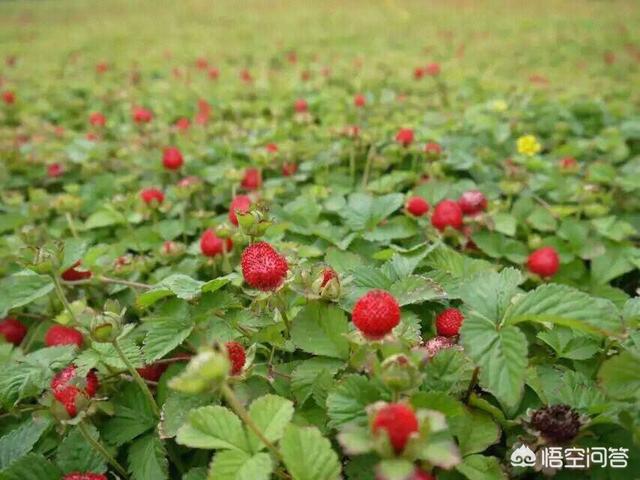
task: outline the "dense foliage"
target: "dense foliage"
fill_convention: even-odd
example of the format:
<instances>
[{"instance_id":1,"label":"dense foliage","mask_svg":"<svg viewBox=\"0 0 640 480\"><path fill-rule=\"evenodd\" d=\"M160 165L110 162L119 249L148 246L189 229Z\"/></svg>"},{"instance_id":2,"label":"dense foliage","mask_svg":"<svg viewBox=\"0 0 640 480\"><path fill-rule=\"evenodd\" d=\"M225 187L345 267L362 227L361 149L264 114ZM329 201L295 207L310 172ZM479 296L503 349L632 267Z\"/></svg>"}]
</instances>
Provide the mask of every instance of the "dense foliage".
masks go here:
<instances>
[{"instance_id":1,"label":"dense foliage","mask_svg":"<svg viewBox=\"0 0 640 480\"><path fill-rule=\"evenodd\" d=\"M640 271L640 113L632 79L638 79L639 52L627 33L614 45L591 42L591 70L607 89L554 86L552 61L508 78L461 74L465 47L451 48L449 34L440 35L445 47L402 55L403 31L419 32L412 2L403 7L390 1L368 27L390 21L390 34L374 44L383 51L359 54L366 44L323 44L315 27L307 41L270 42L262 53L248 40L253 55L218 53L201 45L147 59L141 50L132 66L113 48L106 56L90 45L54 53L39 66L26 46L55 33L37 27L38 36L5 51L0 77L0 429L0 480L166 480L336 480L508 479L541 477L615 479L640 477ZM628 465L625 470L594 466L586 471L513 467L510 454L523 443L537 451L546 446L628 448Z\"/></svg>"}]
</instances>

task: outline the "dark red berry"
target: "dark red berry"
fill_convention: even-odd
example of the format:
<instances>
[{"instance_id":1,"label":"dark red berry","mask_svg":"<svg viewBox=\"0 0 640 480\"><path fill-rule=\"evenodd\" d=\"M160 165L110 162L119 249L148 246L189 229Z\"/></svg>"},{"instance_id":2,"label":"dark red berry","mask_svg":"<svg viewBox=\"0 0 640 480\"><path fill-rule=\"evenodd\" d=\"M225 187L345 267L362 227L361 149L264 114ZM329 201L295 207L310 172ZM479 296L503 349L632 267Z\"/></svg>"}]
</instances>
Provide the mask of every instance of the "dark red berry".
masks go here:
<instances>
[{"instance_id":1,"label":"dark red berry","mask_svg":"<svg viewBox=\"0 0 640 480\"><path fill-rule=\"evenodd\" d=\"M255 190L260 188L262 184L262 175L260 170L255 168L249 168L245 170L245 172L241 184L242 187L248 190Z\"/></svg>"},{"instance_id":2,"label":"dark red berry","mask_svg":"<svg viewBox=\"0 0 640 480\"><path fill-rule=\"evenodd\" d=\"M231 223L236 226L238 225L237 213L246 213L250 210L251 206L251 200L249 196L243 195L237 195L232 201L230 205L228 217Z\"/></svg>"},{"instance_id":3,"label":"dark red berry","mask_svg":"<svg viewBox=\"0 0 640 480\"><path fill-rule=\"evenodd\" d=\"M174 147L168 147L164 149L163 156L163 166L168 170L177 170L183 165L184 161L182 154L178 148Z\"/></svg>"},{"instance_id":4,"label":"dark red berry","mask_svg":"<svg viewBox=\"0 0 640 480\"><path fill-rule=\"evenodd\" d=\"M556 405L543 407L533 412L531 416L530 425L535 430L547 441L553 443L565 443L574 439L578 434L582 424L579 413L574 410L568 405L560 404Z\"/></svg>"},{"instance_id":5,"label":"dark red berry","mask_svg":"<svg viewBox=\"0 0 640 480\"><path fill-rule=\"evenodd\" d=\"M27 327L14 317L5 317L0 323L0 335L2 335L7 342L17 346L22 342L27 333Z\"/></svg>"},{"instance_id":6,"label":"dark red berry","mask_svg":"<svg viewBox=\"0 0 640 480\"><path fill-rule=\"evenodd\" d=\"M150 206L158 205L163 203L164 199L164 195L162 191L156 188L144 188L140 193L140 197L144 203Z\"/></svg>"},{"instance_id":7,"label":"dark red berry","mask_svg":"<svg viewBox=\"0 0 640 480\"><path fill-rule=\"evenodd\" d=\"M396 454L401 454L410 438L414 434L418 432L419 428L418 420L412 408L402 403L392 403L384 406L376 413L371 427L374 435L379 435L383 429L385 431Z\"/></svg>"},{"instance_id":8,"label":"dark red berry","mask_svg":"<svg viewBox=\"0 0 640 480\"><path fill-rule=\"evenodd\" d=\"M428 203L424 198L417 196L411 196L405 203L405 208L408 213L414 216L419 217L424 215L428 212L430 207Z\"/></svg>"},{"instance_id":9,"label":"dark red berry","mask_svg":"<svg viewBox=\"0 0 640 480\"><path fill-rule=\"evenodd\" d=\"M431 220L432 225L438 230L442 231L449 227L456 229L460 229L463 224L463 213L458 203L452 200L444 200L438 203L434 209Z\"/></svg>"},{"instance_id":10,"label":"dark red berry","mask_svg":"<svg viewBox=\"0 0 640 480\"><path fill-rule=\"evenodd\" d=\"M552 247L543 247L536 250L529 255L527 262L528 269L532 272L542 277L551 277L557 273L560 265L560 260L556 250Z\"/></svg>"},{"instance_id":11,"label":"dark red berry","mask_svg":"<svg viewBox=\"0 0 640 480\"><path fill-rule=\"evenodd\" d=\"M83 341L83 337L82 333L74 328L61 325L52 325L45 334L45 343L48 347L64 345L72 345L74 344L81 348Z\"/></svg>"},{"instance_id":12,"label":"dark red berry","mask_svg":"<svg viewBox=\"0 0 640 480\"><path fill-rule=\"evenodd\" d=\"M395 298L388 292L381 290L373 290L360 297L354 306L352 312L352 320L354 324L362 333L366 338L374 340L380 339L390 333L394 327L398 325L400 320L400 308Z\"/></svg>"},{"instance_id":13,"label":"dark red berry","mask_svg":"<svg viewBox=\"0 0 640 480\"><path fill-rule=\"evenodd\" d=\"M81 265L81 260L79 260L71 267L66 270L61 274L61 278L66 281L71 282L84 280L88 279L92 277L92 272L87 270L80 270L76 269Z\"/></svg>"},{"instance_id":14,"label":"dark red berry","mask_svg":"<svg viewBox=\"0 0 640 480\"><path fill-rule=\"evenodd\" d=\"M412 129L406 128L401 128L397 133L395 138L396 142L404 147L408 147L413 143L414 139L414 133Z\"/></svg>"},{"instance_id":15,"label":"dark red berry","mask_svg":"<svg viewBox=\"0 0 640 480\"><path fill-rule=\"evenodd\" d=\"M228 253L233 247L233 242L231 238L223 239L217 236L213 230L207 229L203 234L200 240L200 244L201 252L206 256L212 257L223 254L225 249Z\"/></svg>"},{"instance_id":16,"label":"dark red berry","mask_svg":"<svg viewBox=\"0 0 640 480\"><path fill-rule=\"evenodd\" d=\"M56 400L63 404L68 414L72 417L76 417L79 396L83 396L89 399L95 395L99 387L99 382L94 370L90 371L84 379L79 379L76 375L76 369L75 365L69 365L63 370L57 373L51 381L51 390Z\"/></svg>"},{"instance_id":17,"label":"dark red berry","mask_svg":"<svg viewBox=\"0 0 640 480\"><path fill-rule=\"evenodd\" d=\"M447 308L436 317L436 329L439 336L450 337L458 335L461 326L464 320L464 317L461 311L455 308Z\"/></svg>"},{"instance_id":18,"label":"dark red berry","mask_svg":"<svg viewBox=\"0 0 640 480\"><path fill-rule=\"evenodd\" d=\"M270 291L275 290L283 284L288 271L288 265L286 259L281 255L267 242L259 242L250 245L243 251L241 261L242 272L245 280L251 287L266 291Z\"/></svg>"},{"instance_id":19,"label":"dark red berry","mask_svg":"<svg viewBox=\"0 0 640 480\"><path fill-rule=\"evenodd\" d=\"M460 207L465 215L475 215L485 210L486 210L488 202L485 196L481 191L476 190L472 190L466 192L462 194L458 201Z\"/></svg>"},{"instance_id":20,"label":"dark red berry","mask_svg":"<svg viewBox=\"0 0 640 480\"><path fill-rule=\"evenodd\" d=\"M225 343L225 345L229 359L231 363L231 369L230 371L231 375L239 375L242 371L244 367L246 360L246 355L244 347L239 343L234 341L230 341Z\"/></svg>"}]
</instances>

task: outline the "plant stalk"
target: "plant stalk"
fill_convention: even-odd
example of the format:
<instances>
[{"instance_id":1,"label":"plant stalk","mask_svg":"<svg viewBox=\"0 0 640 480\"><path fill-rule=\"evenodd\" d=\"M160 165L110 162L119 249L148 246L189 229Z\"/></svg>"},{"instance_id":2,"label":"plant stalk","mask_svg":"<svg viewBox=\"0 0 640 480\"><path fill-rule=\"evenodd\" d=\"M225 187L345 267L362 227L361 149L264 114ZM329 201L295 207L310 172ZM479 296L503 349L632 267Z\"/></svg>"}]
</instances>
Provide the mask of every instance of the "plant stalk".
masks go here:
<instances>
[{"instance_id":1,"label":"plant stalk","mask_svg":"<svg viewBox=\"0 0 640 480\"><path fill-rule=\"evenodd\" d=\"M119 345L117 339L114 339L112 343L116 351L140 388L144 394L147 398L149 404L155 416L160 417L160 410L152 394L147 385L133 365L131 363L122 350Z\"/></svg>"},{"instance_id":2,"label":"plant stalk","mask_svg":"<svg viewBox=\"0 0 640 480\"><path fill-rule=\"evenodd\" d=\"M78 424L79 431L84 438L91 446L94 450L101 454L108 463L111 464L118 473L121 476L125 479L128 478L127 472L120 464L108 451L101 443L93 438L88 430L87 431L86 425L83 421Z\"/></svg>"}]
</instances>

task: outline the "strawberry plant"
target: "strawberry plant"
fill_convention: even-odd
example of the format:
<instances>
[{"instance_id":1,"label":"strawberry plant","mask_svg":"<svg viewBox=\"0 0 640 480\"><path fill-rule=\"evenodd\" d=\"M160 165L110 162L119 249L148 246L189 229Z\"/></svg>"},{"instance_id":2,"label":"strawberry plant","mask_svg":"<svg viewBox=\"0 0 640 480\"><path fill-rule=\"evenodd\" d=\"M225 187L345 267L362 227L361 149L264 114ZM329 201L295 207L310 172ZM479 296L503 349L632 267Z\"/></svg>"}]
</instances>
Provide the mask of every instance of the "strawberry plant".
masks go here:
<instances>
[{"instance_id":1,"label":"strawberry plant","mask_svg":"<svg viewBox=\"0 0 640 480\"><path fill-rule=\"evenodd\" d=\"M636 4L622 0L606 4L526 4L497 16L481 2L457 10L445 4L427 10L409 1L344 5L345 18L323 4L293 5L224 2L208 19L209 5L198 1L177 8L142 2L98 4L7 2L1 8L0 127L0 480L398 480L615 479L640 477L640 130L637 32L629 27L640 18ZM173 22L189 24L188 35L173 37ZM468 7L479 29L465 22ZM261 32L259 46L247 32Z\"/></svg>"}]
</instances>

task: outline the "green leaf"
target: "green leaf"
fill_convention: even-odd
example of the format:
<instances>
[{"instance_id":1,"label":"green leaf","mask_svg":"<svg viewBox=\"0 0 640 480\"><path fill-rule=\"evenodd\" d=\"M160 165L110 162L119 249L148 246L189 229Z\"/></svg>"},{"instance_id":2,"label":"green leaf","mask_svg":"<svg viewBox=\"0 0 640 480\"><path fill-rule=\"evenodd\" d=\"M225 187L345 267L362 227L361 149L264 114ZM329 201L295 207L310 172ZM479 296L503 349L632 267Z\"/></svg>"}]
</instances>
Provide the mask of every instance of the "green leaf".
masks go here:
<instances>
[{"instance_id":1,"label":"green leaf","mask_svg":"<svg viewBox=\"0 0 640 480\"><path fill-rule=\"evenodd\" d=\"M605 401L604 396L593 380L582 373L566 369L559 366L540 365L527 371L527 382L545 404L567 404L576 409L587 411L592 407L602 405Z\"/></svg>"},{"instance_id":2,"label":"green leaf","mask_svg":"<svg viewBox=\"0 0 640 480\"><path fill-rule=\"evenodd\" d=\"M376 473L382 478L389 480L406 480L412 477L415 470L414 464L408 460L400 458L395 459L385 459L379 462L376 468Z\"/></svg>"},{"instance_id":3,"label":"green leaf","mask_svg":"<svg viewBox=\"0 0 640 480\"><path fill-rule=\"evenodd\" d=\"M426 277L417 275L410 275L396 282L390 287L389 291L397 300L400 306L422 303L427 301L446 298L446 293L442 287L434 281Z\"/></svg>"},{"instance_id":4,"label":"green leaf","mask_svg":"<svg viewBox=\"0 0 640 480\"><path fill-rule=\"evenodd\" d=\"M470 315L464 320L461 331L461 339L466 353L477 363L480 368L479 380L482 387L487 389L506 406L511 408L517 406L522 396L524 384L524 376L528 361L527 356L527 341L525 336L516 326L506 326L498 329L492 320L475 315Z\"/></svg>"},{"instance_id":5,"label":"green leaf","mask_svg":"<svg viewBox=\"0 0 640 480\"><path fill-rule=\"evenodd\" d=\"M401 207L404 201L404 195L397 193L390 194L375 198L369 194L363 193L352 193L348 199L348 206L340 210L339 213L343 218L346 224L351 230L358 231L375 228L382 220Z\"/></svg>"},{"instance_id":6,"label":"green leaf","mask_svg":"<svg viewBox=\"0 0 640 480\"><path fill-rule=\"evenodd\" d=\"M499 460L494 457L488 457L480 455L472 455L464 458L462 463L456 467L456 470L465 476L468 480L508 480L506 474L502 471Z\"/></svg>"},{"instance_id":7,"label":"green leaf","mask_svg":"<svg viewBox=\"0 0 640 480\"><path fill-rule=\"evenodd\" d=\"M490 257L495 258L506 258L515 263L521 263L526 260L528 253L527 248L523 243L505 236L497 232L483 230L473 234L472 239L480 249Z\"/></svg>"},{"instance_id":8,"label":"green leaf","mask_svg":"<svg viewBox=\"0 0 640 480\"><path fill-rule=\"evenodd\" d=\"M498 213L493 216L494 227L496 231L508 236L514 236L516 232L517 222L514 216L510 214L506 213Z\"/></svg>"},{"instance_id":9,"label":"green leaf","mask_svg":"<svg viewBox=\"0 0 640 480\"><path fill-rule=\"evenodd\" d=\"M246 452L250 451L245 432L239 418L228 409L220 406L207 406L193 410L189 413L187 422L177 432L176 442L193 448L212 449L231 449Z\"/></svg>"},{"instance_id":10,"label":"green leaf","mask_svg":"<svg viewBox=\"0 0 640 480\"><path fill-rule=\"evenodd\" d=\"M605 361L602 365L598 373L598 380L604 390L612 397L618 399L636 399L640 398L640 370L638 366L640 363L640 356L635 355L627 351L623 351L622 353Z\"/></svg>"},{"instance_id":11,"label":"green leaf","mask_svg":"<svg viewBox=\"0 0 640 480\"><path fill-rule=\"evenodd\" d=\"M301 362L292 372L291 387L298 404L303 405L308 398L312 395L313 389L315 384L324 378L324 374L328 373L331 379L344 364L341 360L320 357L316 357Z\"/></svg>"},{"instance_id":12,"label":"green leaf","mask_svg":"<svg viewBox=\"0 0 640 480\"><path fill-rule=\"evenodd\" d=\"M496 325L501 321L506 310L512 298L519 290L518 286L522 283L523 279L521 272L513 268L506 268L499 273L493 272L485 272L474 275L470 280L465 282L463 287L459 293L460 298L465 302L465 308L473 312L473 314Z\"/></svg>"},{"instance_id":13,"label":"green leaf","mask_svg":"<svg viewBox=\"0 0 640 480\"><path fill-rule=\"evenodd\" d=\"M63 474L53 463L49 462L46 458L39 454L32 453L18 459L9 467L0 472L0 480L60 480Z\"/></svg>"},{"instance_id":14,"label":"green leaf","mask_svg":"<svg viewBox=\"0 0 640 480\"><path fill-rule=\"evenodd\" d=\"M49 276L45 275L40 275L30 270L23 270L0 280L0 316L4 317L10 309L20 307L28 304L52 291L54 287L53 282Z\"/></svg>"},{"instance_id":15,"label":"green leaf","mask_svg":"<svg viewBox=\"0 0 640 480\"><path fill-rule=\"evenodd\" d=\"M158 437L154 434L149 434L136 440L129 448L129 471L133 480L164 480L168 478L168 463L164 446Z\"/></svg>"},{"instance_id":16,"label":"green leaf","mask_svg":"<svg viewBox=\"0 0 640 480\"><path fill-rule=\"evenodd\" d=\"M201 290L206 284L183 274L174 274L167 277L139 296L136 301L136 305L142 309L147 308L163 298L174 295L181 299L188 300L192 300L201 294Z\"/></svg>"},{"instance_id":17,"label":"green leaf","mask_svg":"<svg viewBox=\"0 0 640 480\"><path fill-rule=\"evenodd\" d=\"M326 401L328 414L330 419L329 426L335 428L341 425L354 421L362 421L367 419L365 409L369 405L383 399L383 395L378 386L365 376L357 375L346 375L335 389L329 393Z\"/></svg>"},{"instance_id":18,"label":"green leaf","mask_svg":"<svg viewBox=\"0 0 640 480\"><path fill-rule=\"evenodd\" d=\"M622 320L618 310L612 302L599 298L594 298L569 286L556 284L546 284L521 296L508 309L505 316L505 324L511 325L526 321L541 323L547 322L566 326L575 329L602 335L609 335L622 331Z\"/></svg>"},{"instance_id":19,"label":"green leaf","mask_svg":"<svg viewBox=\"0 0 640 480\"><path fill-rule=\"evenodd\" d=\"M347 358L349 354L349 344L345 335L348 331L348 322L343 311L334 305L317 302L312 302L303 308L294 319L291 331L291 338L294 344L303 351L317 355L343 359Z\"/></svg>"},{"instance_id":20,"label":"green leaf","mask_svg":"<svg viewBox=\"0 0 640 480\"><path fill-rule=\"evenodd\" d=\"M164 356L172 351L184 341L191 333L194 327L194 322L190 314L188 305L184 302L179 300L173 300L161 306L161 308L154 316L145 318L145 326L148 326L148 332L144 340L144 358L148 364Z\"/></svg>"},{"instance_id":21,"label":"green leaf","mask_svg":"<svg viewBox=\"0 0 640 480\"><path fill-rule=\"evenodd\" d=\"M260 453L252 455L242 451L234 450L226 450L217 453L214 458L208 476L208 480L270 480L273 468L273 464L270 456L265 453Z\"/></svg>"},{"instance_id":22,"label":"green leaf","mask_svg":"<svg viewBox=\"0 0 640 480\"><path fill-rule=\"evenodd\" d=\"M84 229L87 230L120 224L128 223L124 215L112 209L102 209L104 210L99 210L91 214L84 224Z\"/></svg>"},{"instance_id":23,"label":"green leaf","mask_svg":"<svg viewBox=\"0 0 640 480\"><path fill-rule=\"evenodd\" d=\"M280 443L280 448L286 468L294 480L336 480L340 478L341 466L337 455L331 447L331 443L314 427L301 427L291 424L287 428Z\"/></svg>"},{"instance_id":24,"label":"green leaf","mask_svg":"<svg viewBox=\"0 0 640 480\"><path fill-rule=\"evenodd\" d=\"M76 426L65 438L60 445L57 451L56 463L62 470L65 474L73 472L86 472L103 473L107 471L107 466L101 454L97 452L90 446L82 435ZM87 423L87 428L92 438L99 440L99 433L95 426Z\"/></svg>"},{"instance_id":25,"label":"green leaf","mask_svg":"<svg viewBox=\"0 0 640 480\"><path fill-rule=\"evenodd\" d=\"M458 439L460 451L463 456L484 451L488 447L498 442L501 434L501 430L488 414L477 410L470 410L465 416L455 418L450 420L450 428Z\"/></svg>"},{"instance_id":26,"label":"green leaf","mask_svg":"<svg viewBox=\"0 0 640 480\"><path fill-rule=\"evenodd\" d=\"M265 437L265 438L273 443L277 442L282 436L286 427L293 417L294 411L293 402L277 395L265 395L253 401L249 408L249 415ZM256 452L267 447L252 431L248 431L248 444L252 451Z\"/></svg>"},{"instance_id":27,"label":"green leaf","mask_svg":"<svg viewBox=\"0 0 640 480\"><path fill-rule=\"evenodd\" d=\"M189 394L172 390L163 405L162 408L161 422L159 428L160 438L171 438L175 437L179 428L183 425L187 418L190 411L193 409L204 406L211 401L210 395L204 394L199 395Z\"/></svg>"},{"instance_id":28,"label":"green leaf","mask_svg":"<svg viewBox=\"0 0 640 480\"><path fill-rule=\"evenodd\" d=\"M466 355L459 350L451 348L440 351L434 357L429 360L424 369L425 377L421 389L425 391L436 391L448 393L456 395L465 391L468 387L474 368L472 363Z\"/></svg>"},{"instance_id":29,"label":"green leaf","mask_svg":"<svg viewBox=\"0 0 640 480\"><path fill-rule=\"evenodd\" d=\"M487 261L473 258L464 255L446 246L442 245L429 254L426 260L427 264L433 269L442 272L446 273L457 279L467 279L481 272L487 272L495 269L494 265Z\"/></svg>"},{"instance_id":30,"label":"green leaf","mask_svg":"<svg viewBox=\"0 0 640 480\"><path fill-rule=\"evenodd\" d=\"M27 420L11 431L0 438L0 470L6 468L31 451L32 448L45 432L51 427L52 423L51 418L42 416L32 418Z\"/></svg>"},{"instance_id":31,"label":"green leaf","mask_svg":"<svg viewBox=\"0 0 640 480\"><path fill-rule=\"evenodd\" d=\"M136 383L129 383L116 394L112 399L115 406L115 413L113 417L106 422L102 430L102 434L104 438L109 444L119 446L135 438L151 429L156 427L157 421L151 410L146 397Z\"/></svg>"},{"instance_id":32,"label":"green leaf","mask_svg":"<svg viewBox=\"0 0 640 480\"><path fill-rule=\"evenodd\" d=\"M82 239L72 238L64 241L64 257L61 265L58 271L60 273L73 266L78 260L82 259L88 248L88 242Z\"/></svg>"},{"instance_id":33,"label":"green leaf","mask_svg":"<svg viewBox=\"0 0 640 480\"><path fill-rule=\"evenodd\" d=\"M557 226L557 222L553 215L545 208L541 207L536 207L530 214L527 220L528 222L534 229L545 232L551 232L556 230Z\"/></svg>"}]
</instances>

